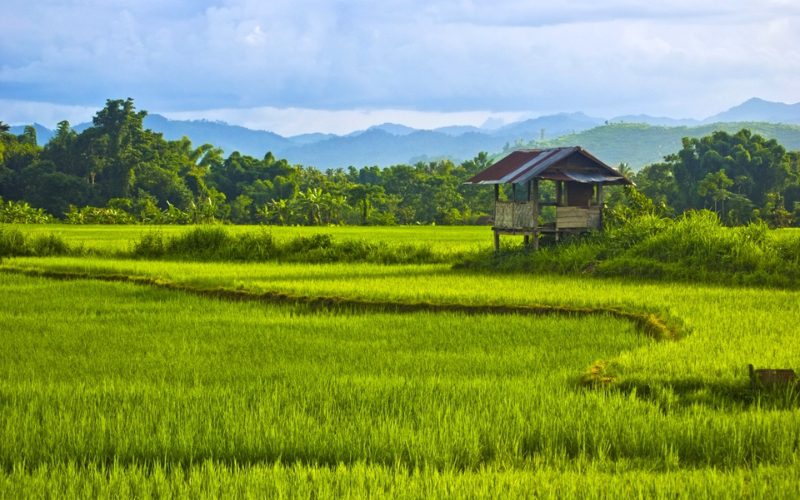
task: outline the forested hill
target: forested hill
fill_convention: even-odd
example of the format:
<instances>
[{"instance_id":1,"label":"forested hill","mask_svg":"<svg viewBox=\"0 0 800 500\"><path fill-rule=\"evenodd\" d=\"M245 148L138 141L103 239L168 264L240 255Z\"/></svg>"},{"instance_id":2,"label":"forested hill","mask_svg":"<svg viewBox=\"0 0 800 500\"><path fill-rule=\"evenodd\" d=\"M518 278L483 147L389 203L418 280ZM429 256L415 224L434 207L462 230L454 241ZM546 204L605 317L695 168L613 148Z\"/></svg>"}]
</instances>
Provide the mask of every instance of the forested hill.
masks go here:
<instances>
[{"instance_id":1,"label":"forested hill","mask_svg":"<svg viewBox=\"0 0 800 500\"><path fill-rule=\"evenodd\" d=\"M166 139L177 140L186 135L196 144L211 143L228 153L236 151L260 158L268 150L292 163L315 166L322 169L351 166L385 166L444 158L458 161L472 158L481 151L498 153L522 146L538 147L582 145L609 164L626 163L635 170L662 160L665 155L680 149L682 137L702 137L714 131L733 133L743 128L765 137L775 139L790 150L800 149L800 125L753 122L725 122L691 126L662 126L639 123L613 123L598 126L584 115L573 114L519 122L495 131L488 131L473 127L449 128L434 130L398 129L387 124L345 136L326 134L309 134L291 137L211 121L173 121L158 115L145 116L144 127L163 134ZM37 124L35 128L39 145L44 145L56 132ZM576 130L549 140L540 140L543 127L548 135ZM18 135L23 133L24 127L12 127L11 132ZM88 123L74 127L79 132L89 127Z\"/></svg>"},{"instance_id":2,"label":"forested hill","mask_svg":"<svg viewBox=\"0 0 800 500\"><path fill-rule=\"evenodd\" d=\"M531 141L525 145L531 147L570 146L578 144L590 151L607 163L613 165L625 163L636 171L649 164L660 162L665 156L681 149L683 137L699 138L710 134L715 131L722 131L732 134L744 128L754 133L770 139L774 139L789 150L800 150L800 125L778 124L758 122L737 122L735 123L716 123L691 127L684 126L676 127L653 126L635 123L615 123L597 127L578 133L565 135L551 141Z\"/></svg>"}]
</instances>

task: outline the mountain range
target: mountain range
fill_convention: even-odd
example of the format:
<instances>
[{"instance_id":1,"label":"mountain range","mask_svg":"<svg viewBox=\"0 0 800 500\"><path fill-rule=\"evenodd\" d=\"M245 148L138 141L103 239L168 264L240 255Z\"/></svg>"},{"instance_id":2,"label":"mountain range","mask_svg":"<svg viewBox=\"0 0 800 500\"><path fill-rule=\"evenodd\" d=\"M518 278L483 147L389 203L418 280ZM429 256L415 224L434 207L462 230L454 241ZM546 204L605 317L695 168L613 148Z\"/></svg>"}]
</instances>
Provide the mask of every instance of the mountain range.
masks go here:
<instances>
[{"instance_id":1,"label":"mountain range","mask_svg":"<svg viewBox=\"0 0 800 500\"><path fill-rule=\"evenodd\" d=\"M145 126L173 140L186 136L195 144L211 143L229 153L236 151L261 158L268 151L291 162L325 169L338 167L374 165L383 166L444 158L450 158L457 161L471 158L481 151L496 153L520 146L582 145L610 164L627 163L634 169L661 160L663 156L679 150L682 136L700 137L716 130L735 131L745 127L768 137L777 139L789 149L800 149L800 103L788 104L753 98L725 111L702 120L682 119L644 115L630 115L606 119L589 116L580 112L549 115L516 122L497 128L456 125L430 130L419 130L399 124L385 123L345 135L314 133L285 137L269 131L255 130L222 122L202 120L171 120L157 114L150 114L145 119ZM39 143L45 143L54 135L54 131L35 123ZM78 132L91 125L85 122L74 127ZM24 126L11 127L12 133L21 133Z\"/></svg>"}]
</instances>

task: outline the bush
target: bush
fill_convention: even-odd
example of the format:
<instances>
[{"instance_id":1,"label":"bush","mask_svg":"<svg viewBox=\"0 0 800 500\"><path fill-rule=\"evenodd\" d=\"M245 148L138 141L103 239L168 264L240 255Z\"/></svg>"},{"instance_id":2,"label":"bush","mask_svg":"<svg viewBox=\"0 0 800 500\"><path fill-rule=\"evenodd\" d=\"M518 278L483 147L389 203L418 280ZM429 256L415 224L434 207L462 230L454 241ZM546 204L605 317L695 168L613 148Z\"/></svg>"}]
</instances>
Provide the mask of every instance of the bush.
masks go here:
<instances>
[{"instance_id":1,"label":"bush","mask_svg":"<svg viewBox=\"0 0 800 500\"><path fill-rule=\"evenodd\" d=\"M80 208L70 205L65 221L70 224L135 224L136 220L131 214L120 208L114 208L112 207L106 208L87 206Z\"/></svg>"}]
</instances>

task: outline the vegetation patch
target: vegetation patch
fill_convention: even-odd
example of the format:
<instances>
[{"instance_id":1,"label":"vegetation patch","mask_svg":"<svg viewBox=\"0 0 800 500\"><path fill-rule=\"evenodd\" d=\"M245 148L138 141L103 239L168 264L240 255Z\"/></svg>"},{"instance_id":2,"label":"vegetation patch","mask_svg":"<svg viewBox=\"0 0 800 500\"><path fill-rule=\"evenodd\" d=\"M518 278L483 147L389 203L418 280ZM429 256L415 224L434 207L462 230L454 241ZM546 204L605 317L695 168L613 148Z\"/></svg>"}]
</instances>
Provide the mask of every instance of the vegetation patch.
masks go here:
<instances>
[{"instance_id":1,"label":"vegetation patch","mask_svg":"<svg viewBox=\"0 0 800 500\"><path fill-rule=\"evenodd\" d=\"M800 286L800 234L775 237L765 224L759 222L733 228L724 226L712 211L688 212L675 220L654 215L640 215L608 228L605 232L579 237L532 252L521 249L508 249L495 256L487 252L458 264L457 268L510 272L525 272L619 276L640 279L704 282L756 286L769 286L793 288Z\"/></svg>"}]
</instances>

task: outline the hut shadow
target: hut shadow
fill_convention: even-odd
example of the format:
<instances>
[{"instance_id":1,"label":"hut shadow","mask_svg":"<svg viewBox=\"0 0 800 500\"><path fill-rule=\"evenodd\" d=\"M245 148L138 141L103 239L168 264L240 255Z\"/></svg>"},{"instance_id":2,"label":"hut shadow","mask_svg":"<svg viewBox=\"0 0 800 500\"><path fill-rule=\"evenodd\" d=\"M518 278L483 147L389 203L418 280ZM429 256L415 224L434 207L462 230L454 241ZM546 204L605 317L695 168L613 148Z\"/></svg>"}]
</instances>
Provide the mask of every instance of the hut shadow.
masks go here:
<instances>
[{"instance_id":1,"label":"hut shadow","mask_svg":"<svg viewBox=\"0 0 800 500\"><path fill-rule=\"evenodd\" d=\"M655 404L666 414L672 411L697 407L704 407L715 410L732 411L747 411L755 408L767 410L792 410L800 408L800 387L796 385L789 385L777 387L769 387L753 388L748 381L724 382L712 382L696 379L686 379L660 383L651 383L639 381L626 381L615 384L613 389L629 397L635 397Z\"/></svg>"}]
</instances>

